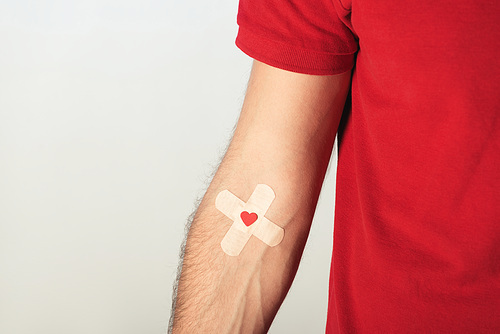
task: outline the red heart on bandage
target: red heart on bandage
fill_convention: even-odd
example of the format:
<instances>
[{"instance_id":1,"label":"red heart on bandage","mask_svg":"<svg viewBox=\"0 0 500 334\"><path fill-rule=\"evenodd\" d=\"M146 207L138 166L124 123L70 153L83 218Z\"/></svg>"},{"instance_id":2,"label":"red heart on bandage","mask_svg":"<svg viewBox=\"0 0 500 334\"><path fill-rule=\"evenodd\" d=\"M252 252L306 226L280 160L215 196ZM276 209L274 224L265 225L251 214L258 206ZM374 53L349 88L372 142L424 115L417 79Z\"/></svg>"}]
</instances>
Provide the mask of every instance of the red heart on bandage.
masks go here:
<instances>
[{"instance_id":1,"label":"red heart on bandage","mask_svg":"<svg viewBox=\"0 0 500 334\"><path fill-rule=\"evenodd\" d=\"M250 213L246 211L243 211L240 215L241 218L243 222L246 226L250 226L252 224L258 219L258 215L255 213Z\"/></svg>"}]
</instances>

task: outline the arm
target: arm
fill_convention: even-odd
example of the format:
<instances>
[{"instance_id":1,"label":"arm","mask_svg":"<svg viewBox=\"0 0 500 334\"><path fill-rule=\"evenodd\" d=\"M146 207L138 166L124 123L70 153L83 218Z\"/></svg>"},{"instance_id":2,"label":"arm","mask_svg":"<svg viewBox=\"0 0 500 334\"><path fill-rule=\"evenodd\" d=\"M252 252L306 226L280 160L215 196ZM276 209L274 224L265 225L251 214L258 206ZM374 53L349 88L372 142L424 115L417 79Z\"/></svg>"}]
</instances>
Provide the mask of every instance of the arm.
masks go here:
<instances>
[{"instance_id":1,"label":"arm","mask_svg":"<svg viewBox=\"0 0 500 334\"><path fill-rule=\"evenodd\" d=\"M294 73L274 68L259 62L254 62L247 92L239 120L231 143L195 215L188 236L179 284L172 333L250 333L267 331L293 280L304 248L331 153L334 139L350 83L350 72L329 76L317 76ZM229 256L222 251L220 243L232 222L215 208L215 199L218 193L226 189L246 201L258 183L265 183L274 190L276 197L266 214L267 218L284 228L285 234L283 241L275 247L271 247L252 236L239 256Z\"/></svg>"}]
</instances>

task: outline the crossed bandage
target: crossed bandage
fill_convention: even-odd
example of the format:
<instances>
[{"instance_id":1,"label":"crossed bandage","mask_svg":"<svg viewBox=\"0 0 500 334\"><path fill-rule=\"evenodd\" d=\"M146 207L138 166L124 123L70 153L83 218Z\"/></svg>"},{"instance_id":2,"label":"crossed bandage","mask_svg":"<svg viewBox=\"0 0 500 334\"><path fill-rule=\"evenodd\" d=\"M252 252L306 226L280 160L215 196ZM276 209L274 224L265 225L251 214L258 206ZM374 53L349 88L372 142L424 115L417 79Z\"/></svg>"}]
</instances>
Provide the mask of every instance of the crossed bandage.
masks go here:
<instances>
[{"instance_id":1,"label":"crossed bandage","mask_svg":"<svg viewBox=\"0 0 500 334\"><path fill-rule=\"evenodd\" d=\"M239 255L251 236L254 235L269 246L275 246L281 242L284 236L284 229L267 219L265 215L275 197L275 194L271 187L265 184L258 184L246 203L227 190L223 190L217 195L215 203L216 208L233 221L233 223L221 242L221 246L224 252L231 256L235 256Z\"/></svg>"}]
</instances>

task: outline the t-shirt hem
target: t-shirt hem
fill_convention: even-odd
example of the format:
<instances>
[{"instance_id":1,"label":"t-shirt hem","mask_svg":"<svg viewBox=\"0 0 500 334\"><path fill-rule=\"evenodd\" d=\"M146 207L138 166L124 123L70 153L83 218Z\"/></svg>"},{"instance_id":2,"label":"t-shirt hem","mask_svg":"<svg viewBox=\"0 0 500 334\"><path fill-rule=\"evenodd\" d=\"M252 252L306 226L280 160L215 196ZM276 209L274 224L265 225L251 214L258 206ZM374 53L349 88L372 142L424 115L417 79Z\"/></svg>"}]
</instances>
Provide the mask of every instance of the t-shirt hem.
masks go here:
<instances>
[{"instance_id":1,"label":"t-shirt hem","mask_svg":"<svg viewBox=\"0 0 500 334\"><path fill-rule=\"evenodd\" d=\"M340 54L310 50L285 43L281 41L274 41L253 32L240 26L236 40L236 46L247 55L256 60L281 69L299 73L317 75L331 75L344 73L352 69L354 65L354 53Z\"/></svg>"}]
</instances>

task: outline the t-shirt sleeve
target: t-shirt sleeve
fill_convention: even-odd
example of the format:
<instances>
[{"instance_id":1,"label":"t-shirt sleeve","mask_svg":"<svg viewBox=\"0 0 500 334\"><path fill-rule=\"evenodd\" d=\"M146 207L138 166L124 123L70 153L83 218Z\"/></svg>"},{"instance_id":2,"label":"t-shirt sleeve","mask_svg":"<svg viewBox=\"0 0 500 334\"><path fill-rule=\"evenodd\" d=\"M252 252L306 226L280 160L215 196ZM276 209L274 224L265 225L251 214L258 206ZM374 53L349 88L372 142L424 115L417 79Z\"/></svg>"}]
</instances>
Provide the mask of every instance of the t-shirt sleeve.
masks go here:
<instances>
[{"instance_id":1,"label":"t-shirt sleeve","mask_svg":"<svg viewBox=\"0 0 500 334\"><path fill-rule=\"evenodd\" d=\"M354 34L345 23L346 11L337 0L240 0L237 19L239 27L236 44L244 53L257 60L278 68L290 71L308 74L321 75L339 74L352 69L358 45Z\"/></svg>"}]
</instances>

